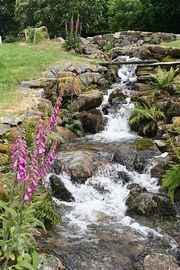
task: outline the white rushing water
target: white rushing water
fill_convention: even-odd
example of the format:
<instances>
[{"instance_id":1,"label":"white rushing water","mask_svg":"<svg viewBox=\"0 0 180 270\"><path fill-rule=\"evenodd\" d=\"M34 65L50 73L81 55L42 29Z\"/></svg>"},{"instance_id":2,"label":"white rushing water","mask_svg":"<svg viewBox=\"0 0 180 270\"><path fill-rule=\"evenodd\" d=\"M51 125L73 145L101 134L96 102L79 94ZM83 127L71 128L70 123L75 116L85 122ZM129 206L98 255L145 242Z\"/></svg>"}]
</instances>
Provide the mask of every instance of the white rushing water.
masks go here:
<instances>
[{"instance_id":1,"label":"white rushing water","mask_svg":"<svg viewBox=\"0 0 180 270\"><path fill-rule=\"evenodd\" d=\"M109 162L105 168L99 168L93 177L89 178L84 184L76 184L71 181L69 176L64 171L59 177L76 200L73 202L59 202L61 206L63 204L70 207L70 210L67 210L64 217L67 222L68 220L68 226L72 228L76 226L76 232L83 233L88 229L88 225L99 222L105 222L103 221L119 223L132 228L146 236L150 233L160 236L161 234L152 229L139 224L133 219L127 216L126 213L127 208L125 203L128 197L129 191L126 184L124 184L118 173L123 172L127 174L130 179L130 183L136 183L152 192L157 192L159 188L157 185L157 179L151 178L149 173L144 174L140 174L134 171L128 171L126 167L119 164L110 163ZM133 106L128 96L126 104L123 103L116 115L112 114L108 115L108 122L104 131L93 136L94 140L104 139L113 140L131 139L138 136L132 133L131 132L128 125L129 116ZM119 70L119 77L122 78L120 82L112 87L123 89L125 90L126 94L130 95L130 90L128 90L127 82L136 80L135 73L135 66L131 66L122 66ZM104 98L103 105L107 104L109 95L113 90L114 88L109 90L107 95ZM48 175L45 181L48 182Z\"/></svg>"},{"instance_id":2,"label":"white rushing water","mask_svg":"<svg viewBox=\"0 0 180 270\"><path fill-rule=\"evenodd\" d=\"M68 221L70 227L76 227L77 232L79 229L79 233L84 233L88 229L88 225L99 222L103 220L107 220L111 219L111 222L118 222L124 225L129 226L133 228L146 235L153 232L153 230L144 226L141 226L135 221L131 218L126 216L126 212L127 208L125 204L127 197L128 199L129 189L127 188L127 184L123 184L123 180L118 176L118 172L124 172L128 174L131 179L129 183L137 183L144 187L149 191L153 192L157 192L158 190L157 182L155 178L151 178L149 174L140 174L133 171L129 174L126 167L118 164L114 164L105 169L100 169L94 176L90 178L83 184L74 184L70 179L69 175L64 172L59 176L67 188L75 198L75 202L59 202L56 200L57 203L63 204L71 207L71 210L65 214L64 218Z\"/></svg>"},{"instance_id":3,"label":"white rushing water","mask_svg":"<svg viewBox=\"0 0 180 270\"><path fill-rule=\"evenodd\" d=\"M123 90L123 93L127 95L125 102L123 102L119 110L114 114L115 113L109 113L106 117L109 119L105 128L102 132L95 135L93 139L105 139L113 141L118 141L124 139L132 139L138 136L137 135L137 134L132 133L128 124L128 120L132 111L134 107L133 103L131 102L129 97L132 91L128 88L128 84L133 82L136 80L136 76L135 72L136 66L134 65L123 65L119 68L118 73L118 75L120 79L120 82L113 85L112 84L112 88L108 90L106 95L104 95L104 99L101 108L106 105L108 104L108 100L109 96L114 90L114 89L118 88ZM127 61L134 60L139 60L136 58L131 58L127 56L122 56L120 60L129 60Z\"/></svg>"}]
</instances>

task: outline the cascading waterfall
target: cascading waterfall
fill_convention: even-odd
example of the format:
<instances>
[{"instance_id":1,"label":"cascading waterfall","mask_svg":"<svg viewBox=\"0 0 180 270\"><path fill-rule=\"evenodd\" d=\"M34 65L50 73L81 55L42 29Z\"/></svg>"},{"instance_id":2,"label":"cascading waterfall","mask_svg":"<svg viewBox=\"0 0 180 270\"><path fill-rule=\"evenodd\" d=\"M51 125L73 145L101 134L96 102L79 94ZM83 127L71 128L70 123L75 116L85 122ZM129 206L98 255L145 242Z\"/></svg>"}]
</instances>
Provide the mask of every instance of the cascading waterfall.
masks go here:
<instances>
[{"instance_id":1,"label":"cascading waterfall","mask_svg":"<svg viewBox=\"0 0 180 270\"><path fill-rule=\"evenodd\" d=\"M157 236L158 237L164 237L161 233L151 228L141 225L132 218L126 215L127 208L125 203L128 197L129 191L127 184L119 176L119 172L123 172L127 174L130 180L129 184L134 183L138 184L142 187L144 187L149 191L154 192L158 192L159 188L157 184L157 179L151 178L149 173L140 174L134 171L128 171L126 167L119 164L107 162L104 167L99 167L91 178L90 178L83 184L73 183L70 179L70 177L64 170L59 176L68 190L69 190L75 199L75 202L66 202L55 200L58 203L65 206L66 210L63 218L67 224L66 233L72 236L75 234L81 236L88 233L92 224L99 224L103 222L107 224L120 224L126 227L130 227L140 233L141 236L146 237L149 233ZM133 107L133 105L130 100L131 91L128 87L128 84L136 80L134 65L124 65L119 70L118 74L121 80L120 82L113 85L112 87L104 97L104 101L100 108L107 104L109 96L116 87L123 89L124 93L127 95L126 102L122 104L115 114L111 113L108 116L108 121L104 131L92 136L87 136L86 140L95 141L100 143L105 141L111 143L114 141L127 141L138 137L137 135L131 132L128 124L128 120ZM48 186L48 180L50 175L48 175L45 180L45 185ZM174 248L175 244L172 240L172 245ZM131 60L128 56L126 59Z\"/></svg>"},{"instance_id":2,"label":"cascading waterfall","mask_svg":"<svg viewBox=\"0 0 180 270\"><path fill-rule=\"evenodd\" d=\"M67 212L64 217L68 222L70 226L76 226L79 228L79 232L83 232L88 229L88 225L99 220L101 215L113 218L117 221L129 226L135 227L133 220L125 216L126 210L125 202L128 196L129 192L127 184L123 184L122 180L117 181L119 171L123 171L129 175L132 183L137 183L146 188L147 190L155 192L158 190L157 181L156 179L151 178L149 174L139 174L135 171L129 172L126 167L118 164L108 164L106 168L100 168L93 177L88 179L84 184L75 184L71 181L69 176L64 172L59 176L67 188L75 198L75 202L60 202L61 206L63 204L71 207L70 212ZM128 125L128 121L133 105L130 101L129 97L126 98L126 103L121 106L115 115L110 113L108 116L108 122L104 130L104 131L93 136L93 140L106 139L111 140L132 139L137 137L137 135L132 133ZM124 65L119 69L118 74L121 80L118 84L114 84L110 90L109 88L107 95L104 96L104 100L101 106L107 104L109 95L117 87L124 90L127 95L130 95L130 91L128 88L128 83L133 81L136 79L135 72L135 65ZM144 227L140 228L140 224L136 227L147 235L147 231ZM131 58L127 57L128 61Z\"/></svg>"},{"instance_id":3,"label":"cascading waterfall","mask_svg":"<svg viewBox=\"0 0 180 270\"><path fill-rule=\"evenodd\" d=\"M134 65L122 65L120 69L119 67L118 73L119 79L120 77L120 82L112 85L112 88L108 90L107 94L104 97L103 104L102 102L101 108L106 105L108 104L108 99L110 95L114 90L116 88L122 89L124 93L127 97L125 101L116 112L117 113L109 113L106 117L108 118L108 122L104 130L100 133L95 135L93 139L103 139L101 138L107 139L112 141L124 139L132 139L137 137L137 135L132 133L128 124L128 120L132 111L134 107L133 103L130 100L131 91L128 87L129 83L135 82L136 78L135 72L136 66ZM137 60L137 58L131 58L127 57L121 57L121 60L128 61L132 60Z\"/></svg>"}]
</instances>

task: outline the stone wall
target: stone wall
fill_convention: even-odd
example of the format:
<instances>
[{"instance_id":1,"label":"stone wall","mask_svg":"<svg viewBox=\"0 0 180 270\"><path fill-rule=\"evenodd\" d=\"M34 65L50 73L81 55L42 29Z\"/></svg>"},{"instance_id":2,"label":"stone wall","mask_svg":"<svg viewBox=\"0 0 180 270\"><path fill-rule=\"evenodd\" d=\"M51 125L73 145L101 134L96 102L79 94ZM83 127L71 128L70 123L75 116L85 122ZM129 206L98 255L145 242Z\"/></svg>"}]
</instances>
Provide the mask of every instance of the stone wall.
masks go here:
<instances>
[{"instance_id":1,"label":"stone wall","mask_svg":"<svg viewBox=\"0 0 180 270\"><path fill-rule=\"evenodd\" d=\"M171 33L151 32L131 31L124 31L120 32L117 32L113 34L109 34L97 35L93 37L89 37L85 39L82 38L82 42L83 48L85 48L87 55L88 53L88 47L90 51L90 47L91 45L91 50L94 49L104 50L111 49L111 47L122 47L136 44L140 46L146 44L159 44L164 41L170 41L175 40L180 38L180 35Z\"/></svg>"}]
</instances>

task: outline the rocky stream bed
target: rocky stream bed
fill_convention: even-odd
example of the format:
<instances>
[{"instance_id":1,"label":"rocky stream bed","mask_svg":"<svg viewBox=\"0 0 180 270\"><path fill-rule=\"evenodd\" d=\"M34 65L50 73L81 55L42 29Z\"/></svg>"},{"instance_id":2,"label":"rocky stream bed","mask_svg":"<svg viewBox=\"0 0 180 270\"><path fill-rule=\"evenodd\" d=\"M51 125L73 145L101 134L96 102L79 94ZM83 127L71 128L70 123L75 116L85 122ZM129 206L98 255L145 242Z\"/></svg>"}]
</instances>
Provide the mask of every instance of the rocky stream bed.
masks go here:
<instances>
[{"instance_id":1,"label":"rocky stream bed","mask_svg":"<svg viewBox=\"0 0 180 270\"><path fill-rule=\"evenodd\" d=\"M143 270L179 270L178 262L180 258L179 247L179 210L177 206L173 206L168 197L166 192L161 191L158 175L157 165L168 163L168 153L161 149L153 142L143 150L137 150L136 144L143 139L129 129L128 120L134 105L130 102L131 90L131 83L135 81L134 66L122 66L118 72L120 79L116 84L112 85L105 95L99 110L103 113L104 120L98 129L98 133L64 143L61 151L57 154L50 173L44 180L45 186L50 189L58 206L58 212L65 223L58 224L54 230L50 231L42 238L38 239L39 246L43 250L58 257L63 264L59 269L78 270L116 270ZM113 97L113 91L120 92L119 96Z\"/></svg>"}]
</instances>

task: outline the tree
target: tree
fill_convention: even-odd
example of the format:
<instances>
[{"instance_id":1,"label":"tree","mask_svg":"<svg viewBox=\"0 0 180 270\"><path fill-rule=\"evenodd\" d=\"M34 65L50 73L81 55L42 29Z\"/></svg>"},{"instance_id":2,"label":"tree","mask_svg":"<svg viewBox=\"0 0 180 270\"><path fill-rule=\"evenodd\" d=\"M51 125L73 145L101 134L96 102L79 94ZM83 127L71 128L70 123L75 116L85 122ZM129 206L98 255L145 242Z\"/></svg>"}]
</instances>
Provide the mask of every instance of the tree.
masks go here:
<instances>
[{"instance_id":1,"label":"tree","mask_svg":"<svg viewBox=\"0 0 180 270\"><path fill-rule=\"evenodd\" d=\"M172 1L166 0L141 0L141 1L143 5L143 12L144 16L142 16L142 26L144 25L145 30L154 31L171 32L178 33L180 28L180 19L179 21L180 13L180 1L178 0L170 0Z\"/></svg>"},{"instance_id":2,"label":"tree","mask_svg":"<svg viewBox=\"0 0 180 270\"><path fill-rule=\"evenodd\" d=\"M15 4L15 0L0 0L0 34L4 39L5 37L6 36L15 33L17 28L17 24L15 22L14 18Z\"/></svg>"},{"instance_id":3,"label":"tree","mask_svg":"<svg viewBox=\"0 0 180 270\"><path fill-rule=\"evenodd\" d=\"M72 0L66 1L68 0L37 0L16 0L16 19L21 25L22 29L28 26L44 25L47 27L51 37L55 36L64 35L64 29L65 21L69 22L72 16L77 17L79 14L83 29L82 34L85 35L89 34L89 33L104 32L108 30L108 9L107 0L84 0L80 1Z\"/></svg>"},{"instance_id":4,"label":"tree","mask_svg":"<svg viewBox=\"0 0 180 270\"><path fill-rule=\"evenodd\" d=\"M141 16L142 12L143 6L140 0L110 0L109 3L109 19L110 27L112 31L118 31L123 30L134 29L134 30L138 29L139 20Z\"/></svg>"},{"instance_id":5,"label":"tree","mask_svg":"<svg viewBox=\"0 0 180 270\"><path fill-rule=\"evenodd\" d=\"M109 17L110 27L112 31L114 31L131 29L136 30L170 32L178 33L180 26L180 22L179 18L180 14L180 0L170 0L172 1L166 0L109 0L109 11L110 19Z\"/></svg>"}]
</instances>

